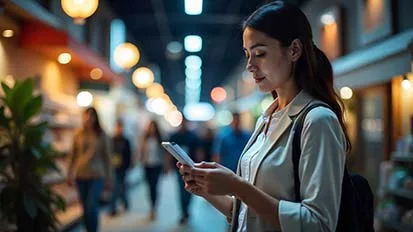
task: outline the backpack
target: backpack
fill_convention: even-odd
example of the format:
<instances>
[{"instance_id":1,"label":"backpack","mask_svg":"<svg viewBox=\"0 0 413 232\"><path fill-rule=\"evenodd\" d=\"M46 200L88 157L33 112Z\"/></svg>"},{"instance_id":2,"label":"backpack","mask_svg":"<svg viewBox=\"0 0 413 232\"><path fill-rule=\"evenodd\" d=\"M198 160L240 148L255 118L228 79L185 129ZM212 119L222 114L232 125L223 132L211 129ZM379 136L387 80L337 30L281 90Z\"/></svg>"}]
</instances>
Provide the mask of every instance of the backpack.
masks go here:
<instances>
[{"instance_id":1,"label":"backpack","mask_svg":"<svg viewBox=\"0 0 413 232\"><path fill-rule=\"evenodd\" d=\"M374 218L374 196L367 180L363 176L356 174L350 174L347 169L347 165L346 164L343 177L341 198L339 214L336 230L338 232L346 231L357 232L374 232L373 222ZM298 171L301 149L301 134L305 118L308 112L317 107L323 107L330 108L327 104L317 103L306 108L302 114L298 116L293 139L293 160L295 191L295 202L301 202L300 191L300 183Z\"/></svg>"}]
</instances>

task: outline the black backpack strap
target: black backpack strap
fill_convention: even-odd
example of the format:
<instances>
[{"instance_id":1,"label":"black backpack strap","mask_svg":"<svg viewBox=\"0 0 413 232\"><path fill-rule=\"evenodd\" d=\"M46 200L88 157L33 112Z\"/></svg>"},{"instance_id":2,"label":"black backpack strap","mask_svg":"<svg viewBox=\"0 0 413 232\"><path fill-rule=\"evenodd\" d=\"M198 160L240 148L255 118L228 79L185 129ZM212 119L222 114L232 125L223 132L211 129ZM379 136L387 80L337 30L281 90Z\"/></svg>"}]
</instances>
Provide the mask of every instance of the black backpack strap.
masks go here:
<instances>
[{"instance_id":1,"label":"black backpack strap","mask_svg":"<svg viewBox=\"0 0 413 232\"><path fill-rule=\"evenodd\" d=\"M299 169L299 162L301 154L301 134L306 116L311 110L317 107L323 107L330 108L327 104L323 103L315 103L305 108L303 112L298 116L294 131L293 143L292 156L294 175L295 200L295 202L300 202L301 200L300 188Z\"/></svg>"}]
</instances>

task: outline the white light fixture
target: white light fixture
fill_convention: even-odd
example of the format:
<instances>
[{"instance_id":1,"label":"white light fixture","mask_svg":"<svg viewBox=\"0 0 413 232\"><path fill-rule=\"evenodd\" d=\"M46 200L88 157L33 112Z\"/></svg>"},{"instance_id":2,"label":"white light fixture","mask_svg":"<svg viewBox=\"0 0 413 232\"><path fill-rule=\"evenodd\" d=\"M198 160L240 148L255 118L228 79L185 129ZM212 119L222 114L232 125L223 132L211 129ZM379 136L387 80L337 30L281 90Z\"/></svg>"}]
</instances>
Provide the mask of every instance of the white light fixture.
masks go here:
<instances>
[{"instance_id":1,"label":"white light fixture","mask_svg":"<svg viewBox=\"0 0 413 232\"><path fill-rule=\"evenodd\" d=\"M353 94L353 92L351 88L347 87L344 87L340 89L340 95L342 99L346 99L347 100L352 98Z\"/></svg>"},{"instance_id":2,"label":"white light fixture","mask_svg":"<svg viewBox=\"0 0 413 232\"><path fill-rule=\"evenodd\" d=\"M190 55L185 58L185 64L187 68L194 69L200 69L202 65L202 59L198 56L194 55Z\"/></svg>"},{"instance_id":3,"label":"white light fixture","mask_svg":"<svg viewBox=\"0 0 413 232\"><path fill-rule=\"evenodd\" d=\"M103 74L103 73L102 69L98 68L95 68L91 70L90 75L91 79L96 80L98 80L102 78Z\"/></svg>"},{"instance_id":4,"label":"white light fixture","mask_svg":"<svg viewBox=\"0 0 413 232\"><path fill-rule=\"evenodd\" d=\"M215 114L215 110L213 106L209 103L197 103L186 105L184 108L184 112L185 118L186 118L191 121L207 121L211 120L214 116Z\"/></svg>"},{"instance_id":5,"label":"white light fixture","mask_svg":"<svg viewBox=\"0 0 413 232\"><path fill-rule=\"evenodd\" d=\"M99 0L61 0L61 5L64 12L68 15L73 18L75 23L78 24L84 24L85 19L91 16L97 9L99 4Z\"/></svg>"},{"instance_id":6,"label":"white light fixture","mask_svg":"<svg viewBox=\"0 0 413 232\"><path fill-rule=\"evenodd\" d=\"M333 14L330 13L326 13L322 15L321 18L321 22L323 25L327 25L334 24L335 22L335 18Z\"/></svg>"},{"instance_id":7,"label":"white light fixture","mask_svg":"<svg viewBox=\"0 0 413 232\"><path fill-rule=\"evenodd\" d=\"M14 31L10 29L7 29L3 31L2 36L6 38L9 38L14 36Z\"/></svg>"},{"instance_id":8,"label":"white light fixture","mask_svg":"<svg viewBox=\"0 0 413 232\"><path fill-rule=\"evenodd\" d=\"M82 91L78 93L76 100L77 100L77 104L82 107L87 107L91 105L93 101L93 96L90 92L86 91Z\"/></svg>"},{"instance_id":9,"label":"white light fixture","mask_svg":"<svg viewBox=\"0 0 413 232\"><path fill-rule=\"evenodd\" d=\"M140 57L140 53L138 49L134 44L130 43L123 43L116 47L114 51L114 62L120 67L127 69L131 68L139 62Z\"/></svg>"},{"instance_id":10,"label":"white light fixture","mask_svg":"<svg viewBox=\"0 0 413 232\"><path fill-rule=\"evenodd\" d=\"M202 70L198 68L199 69L186 68L185 70L185 74L187 78L196 79L201 78L202 72Z\"/></svg>"},{"instance_id":11,"label":"white light fixture","mask_svg":"<svg viewBox=\"0 0 413 232\"><path fill-rule=\"evenodd\" d=\"M202 13L203 4L203 0L185 0L184 5L185 3L185 13L189 15L198 15Z\"/></svg>"},{"instance_id":12,"label":"white light fixture","mask_svg":"<svg viewBox=\"0 0 413 232\"><path fill-rule=\"evenodd\" d=\"M202 50L202 39L200 36L196 35L189 35L184 38L184 46L186 51L189 52L198 52Z\"/></svg>"},{"instance_id":13,"label":"white light fixture","mask_svg":"<svg viewBox=\"0 0 413 232\"><path fill-rule=\"evenodd\" d=\"M403 79L401 83L403 89L408 90L412 87L412 84L410 80L405 76L403 76Z\"/></svg>"},{"instance_id":14,"label":"white light fixture","mask_svg":"<svg viewBox=\"0 0 413 232\"><path fill-rule=\"evenodd\" d=\"M133 78L132 80L134 84L137 88L146 88L150 86L153 83L154 79L154 75L152 71L149 68L145 67L140 67L133 72L132 77Z\"/></svg>"},{"instance_id":15,"label":"white light fixture","mask_svg":"<svg viewBox=\"0 0 413 232\"><path fill-rule=\"evenodd\" d=\"M61 53L58 57L58 62L61 64L68 64L71 60L72 58L70 53Z\"/></svg>"},{"instance_id":16,"label":"white light fixture","mask_svg":"<svg viewBox=\"0 0 413 232\"><path fill-rule=\"evenodd\" d=\"M201 86L201 81L202 83L201 79L198 79L186 78L185 81L186 88L193 89L199 89Z\"/></svg>"}]
</instances>

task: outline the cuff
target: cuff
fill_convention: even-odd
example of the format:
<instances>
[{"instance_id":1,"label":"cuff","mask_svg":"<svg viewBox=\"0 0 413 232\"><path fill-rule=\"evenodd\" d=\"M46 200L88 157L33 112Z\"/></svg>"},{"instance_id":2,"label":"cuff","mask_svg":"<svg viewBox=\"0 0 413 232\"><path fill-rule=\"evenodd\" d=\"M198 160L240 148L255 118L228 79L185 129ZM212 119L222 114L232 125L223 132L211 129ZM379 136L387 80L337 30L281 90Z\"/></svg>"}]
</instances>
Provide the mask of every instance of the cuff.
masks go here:
<instances>
[{"instance_id":1,"label":"cuff","mask_svg":"<svg viewBox=\"0 0 413 232\"><path fill-rule=\"evenodd\" d=\"M281 230L282 231L294 231L298 232L301 231L301 222L300 217L301 203L286 201L283 200L279 201L279 219Z\"/></svg>"}]
</instances>

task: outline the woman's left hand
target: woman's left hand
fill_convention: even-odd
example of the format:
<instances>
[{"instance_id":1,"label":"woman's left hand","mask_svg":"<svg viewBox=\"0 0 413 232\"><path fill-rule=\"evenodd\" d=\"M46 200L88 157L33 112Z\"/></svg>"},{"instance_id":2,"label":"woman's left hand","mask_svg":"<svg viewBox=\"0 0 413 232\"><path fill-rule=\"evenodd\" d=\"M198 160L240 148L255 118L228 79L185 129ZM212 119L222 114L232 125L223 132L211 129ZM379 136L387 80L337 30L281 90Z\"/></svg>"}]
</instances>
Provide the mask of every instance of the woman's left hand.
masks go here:
<instances>
[{"instance_id":1,"label":"woman's left hand","mask_svg":"<svg viewBox=\"0 0 413 232\"><path fill-rule=\"evenodd\" d=\"M233 195L238 182L240 181L240 177L238 176L229 169L217 163L213 162L202 162L196 165L192 168L190 168L190 175L195 182L197 187L203 192L207 194L216 195Z\"/></svg>"}]
</instances>

